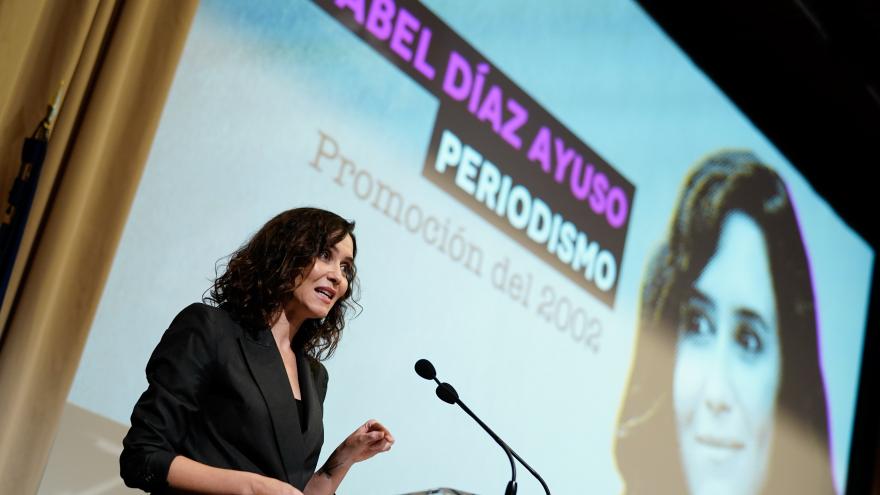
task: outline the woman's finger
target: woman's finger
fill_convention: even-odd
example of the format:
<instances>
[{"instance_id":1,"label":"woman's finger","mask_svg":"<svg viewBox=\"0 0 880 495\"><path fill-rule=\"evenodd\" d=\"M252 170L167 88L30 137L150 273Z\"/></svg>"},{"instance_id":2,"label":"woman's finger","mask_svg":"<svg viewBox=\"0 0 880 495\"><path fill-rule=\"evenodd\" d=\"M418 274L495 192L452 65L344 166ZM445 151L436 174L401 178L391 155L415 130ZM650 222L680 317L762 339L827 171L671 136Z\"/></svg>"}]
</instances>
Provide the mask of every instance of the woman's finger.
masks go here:
<instances>
[{"instance_id":1,"label":"woman's finger","mask_svg":"<svg viewBox=\"0 0 880 495\"><path fill-rule=\"evenodd\" d=\"M376 443L369 446L368 451L370 456L390 450L391 446L388 442L382 441Z\"/></svg>"},{"instance_id":2,"label":"woman's finger","mask_svg":"<svg viewBox=\"0 0 880 495\"><path fill-rule=\"evenodd\" d=\"M390 433L381 423L373 419L367 421L365 425L368 431L381 431L385 433Z\"/></svg>"}]
</instances>

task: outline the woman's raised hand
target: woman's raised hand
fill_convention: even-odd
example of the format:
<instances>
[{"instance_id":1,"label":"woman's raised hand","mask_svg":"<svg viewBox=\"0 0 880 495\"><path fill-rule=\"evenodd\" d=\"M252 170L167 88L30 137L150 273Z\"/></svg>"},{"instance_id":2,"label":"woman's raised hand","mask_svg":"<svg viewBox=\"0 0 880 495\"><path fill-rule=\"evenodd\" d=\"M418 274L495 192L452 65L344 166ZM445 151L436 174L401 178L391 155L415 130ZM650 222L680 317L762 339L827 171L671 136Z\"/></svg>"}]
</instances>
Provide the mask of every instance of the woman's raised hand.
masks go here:
<instances>
[{"instance_id":1,"label":"woman's raised hand","mask_svg":"<svg viewBox=\"0 0 880 495\"><path fill-rule=\"evenodd\" d=\"M370 458L378 453L388 451L394 443L394 439L390 432L377 421L371 419L358 428L345 439L333 452L323 466L312 477L304 490L307 495L322 495L333 494L353 464Z\"/></svg>"},{"instance_id":2,"label":"woman's raised hand","mask_svg":"<svg viewBox=\"0 0 880 495\"><path fill-rule=\"evenodd\" d=\"M362 425L352 433L343 441L338 450L341 463L353 464L368 459L381 452L389 451L395 440L388 429L375 420L371 419Z\"/></svg>"}]
</instances>

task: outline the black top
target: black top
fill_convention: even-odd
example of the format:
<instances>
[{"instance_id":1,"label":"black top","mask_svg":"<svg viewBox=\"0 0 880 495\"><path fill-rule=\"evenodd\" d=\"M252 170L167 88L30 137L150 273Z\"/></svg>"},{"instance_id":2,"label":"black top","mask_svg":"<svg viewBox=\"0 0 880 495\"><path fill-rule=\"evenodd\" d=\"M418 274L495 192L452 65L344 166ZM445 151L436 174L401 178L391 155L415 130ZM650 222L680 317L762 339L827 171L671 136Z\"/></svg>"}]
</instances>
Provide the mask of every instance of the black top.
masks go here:
<instances>
[{"instance_id":1,"label":"black top","mask_svg":"<svg viewBox=\"0 0 880 495\"><path fill-rule=\"evenodd\" d=\"M254 472L285 481L302 490L315 470L323 439L323 401L326 394L328 375L323 365L300 352L296 354L305 421L302 425L281 356L268 328L248 331L232 320L224 310L201 304L193 304L178 314L154 351L146 367L148 387L135 405L131 418L131 427L123 442L124 449L120 457L121 475L127 485L156 493L166 492L168 468L175 455L182 455L210 466Z\"/></svg>"},{"instance_id":2,"label":"black top","mask_svg":"<svg viewBox=\"0 0 880 495\"><path fill-rule=\"evenodd\" d=\"M305 418L306 412L305 407L302 400L296 398L296 403L299 421L301 429L305 427L306 423L306 416Z\"/></svg>"}]
</instances>

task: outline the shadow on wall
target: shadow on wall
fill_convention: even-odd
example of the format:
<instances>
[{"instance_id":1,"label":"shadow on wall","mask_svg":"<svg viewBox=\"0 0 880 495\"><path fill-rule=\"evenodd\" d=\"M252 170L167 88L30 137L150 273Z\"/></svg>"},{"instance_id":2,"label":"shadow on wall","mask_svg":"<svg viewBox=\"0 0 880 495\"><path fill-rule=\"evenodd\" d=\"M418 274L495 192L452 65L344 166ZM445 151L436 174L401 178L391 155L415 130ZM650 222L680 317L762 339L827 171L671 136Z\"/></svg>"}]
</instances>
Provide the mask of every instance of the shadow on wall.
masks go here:
<instances>
[{"instance_id":1,"label":"shadow on wall","mask_svg":"<svg viewBox=\"0 0 880 495\"><path fill-rule=\"evenodd\" d=\"M56 436L38 493L40 495L110 495L119 494L130 495L143 492L125 487L119 475L118 457L122 449L122 440L129 427L113 421L68 402L65 406Z\"/></svg>"}]
</instances>

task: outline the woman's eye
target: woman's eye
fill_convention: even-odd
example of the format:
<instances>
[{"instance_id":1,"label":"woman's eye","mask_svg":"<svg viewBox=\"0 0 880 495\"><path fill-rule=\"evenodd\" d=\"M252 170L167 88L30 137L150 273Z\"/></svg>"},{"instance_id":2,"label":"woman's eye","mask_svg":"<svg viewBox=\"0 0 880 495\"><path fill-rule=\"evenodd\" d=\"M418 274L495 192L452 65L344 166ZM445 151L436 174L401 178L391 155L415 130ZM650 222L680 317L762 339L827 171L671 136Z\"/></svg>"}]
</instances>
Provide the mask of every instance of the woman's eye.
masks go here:
<instances>
[{"instance_id":1,"label":"woman's eye","mask_svg":"<svg viewBox=\"0 0 880 495\"><path fill-rule=\"evenodd\" d=\"M353 273L353 270L350 264L343 264L342 267L342 271L346 278L350 281L351 281Z\"/></svg>"},{"instance_id":2,"label":"woman's eye","mask_svg":"<svg viewBox=\"0 0 880 495\"><path fill-rule=\"evenodd\" d=\"M328 250L325 249L320 251L319 256L322 260L325 260L330 259L331 254L329 250Z\"/></svg>"},{"instance_id":3,"label":"woman's eye","mask_svg":"<svg viewBox=\"0 0 880 495\"><path fill-rule=\"evenodd\" d=\"M763 349L763 341L756 331L749 325L741 322L737 327L734 337L738 346L739 346L746 352L750 354L759 354Z\"/></svg>"},{"instance_id":4,"label":"woman's eye","mask_svg":"<svg viewBox=\"0 0 880 495\"><path fill-rule=\"evenodd\" d=\"M704 311L697 307L693 306L687 306L684 310L682 317L682 330L685 335L690 336L709 336L712 332L712 328L709 320Z\"/></svg>"}]
</instances>

